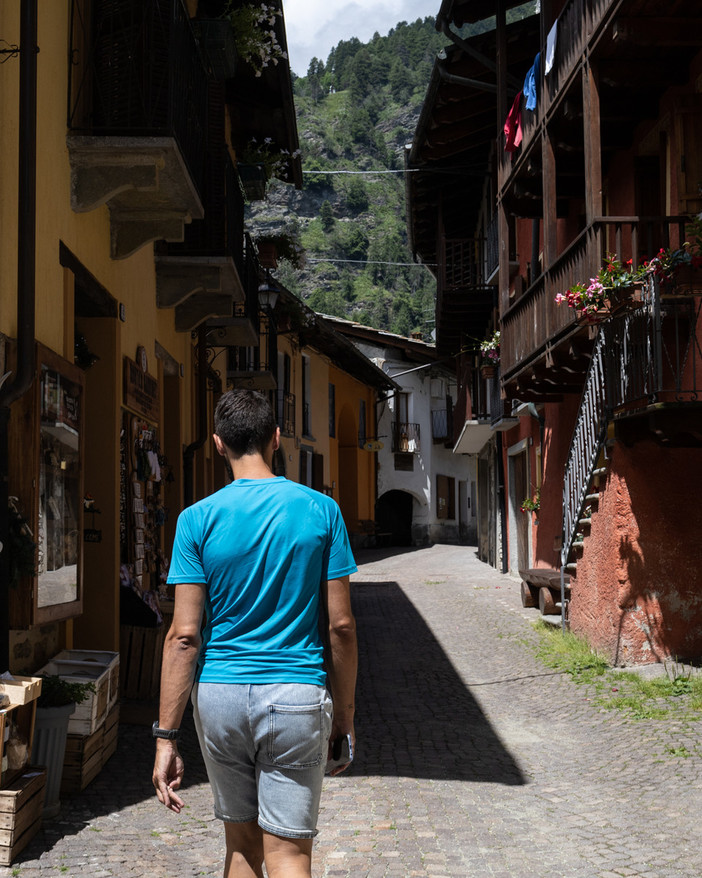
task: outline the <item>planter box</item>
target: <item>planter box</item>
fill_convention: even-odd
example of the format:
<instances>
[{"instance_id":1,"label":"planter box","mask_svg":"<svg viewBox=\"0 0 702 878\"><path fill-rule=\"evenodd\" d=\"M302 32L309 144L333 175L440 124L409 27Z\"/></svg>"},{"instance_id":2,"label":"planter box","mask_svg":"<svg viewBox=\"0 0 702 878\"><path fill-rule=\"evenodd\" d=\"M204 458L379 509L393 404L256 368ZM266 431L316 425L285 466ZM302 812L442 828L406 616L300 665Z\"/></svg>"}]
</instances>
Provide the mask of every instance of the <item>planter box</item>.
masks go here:
<instances>
[{"instance_id":1,"label":"planter box","mask_svg":"<svg viewBox=\"0 0 702 878\"><path fill-rule=\"evenodd\" d=\"M43 768L34 768L26 771L7 788L0 790L0 865L9 866L17 855L24 849L40 828L45 791L46 773Z\"/></svg>"},{"instance_id":2,"label":"planter box","mask_svg":"<svg viewBox=\"0 0 702 878\"><path fill-rule=\"evenodd\" d=\"M115 706L107 716L103 724L92 734L85 736L69 734L67 739L61 784L61 795L80 793L96 778L109 758L113 755L117 747L118 737L119 706Z\"/></svg>"},{"instance_id":3,"label":"planter box","mask_svg":"<svg viewBox=\"0 0 702 878\"><path fill-rule=\"evenodd\" d=\"M12 705L24 705L38 698L41 691L42 682L40 677L34 677L17 675L9 679L0 679L0 693L9 694Z\"/></svg>"},{"instance_id":4,"label":"planter box","mask_svg":"<svg viewBox=\"0 0 702 878\"><path fill-rule=\"evenodd\" d=\"M76 683L82 683L93 682L96 691L89 694L85 701L77 705L69 720L68 734L87 735L92 734L102 723L106 716L108 707L110 680L110 670L92 663L63 661L57 662L53 660L40 669L40 673L50 675L56 675L69 682Z\"/></svg>"}]
</instances>

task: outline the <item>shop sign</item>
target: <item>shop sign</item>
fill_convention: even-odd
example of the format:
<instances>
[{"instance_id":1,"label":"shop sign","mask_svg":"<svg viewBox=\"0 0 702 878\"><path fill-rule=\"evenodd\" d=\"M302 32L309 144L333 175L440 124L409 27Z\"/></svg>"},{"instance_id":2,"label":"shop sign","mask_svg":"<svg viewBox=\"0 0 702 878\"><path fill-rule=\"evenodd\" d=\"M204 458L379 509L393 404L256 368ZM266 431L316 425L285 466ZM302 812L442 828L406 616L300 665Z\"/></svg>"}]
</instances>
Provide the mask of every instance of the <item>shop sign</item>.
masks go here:
<instances>
[{"instance_id":1,"label":"shop sign","mask_svg":"<svg viewBox=\"0 0 702 878\"><path fill-rule=\"evenodd\" d=\"M141 365L125 355L124 360L124 376L123 399L124 405L140 415L151 423L156 425L159 415L159 392L158 381L142 369Z\"/></svg>"}]
</instances>

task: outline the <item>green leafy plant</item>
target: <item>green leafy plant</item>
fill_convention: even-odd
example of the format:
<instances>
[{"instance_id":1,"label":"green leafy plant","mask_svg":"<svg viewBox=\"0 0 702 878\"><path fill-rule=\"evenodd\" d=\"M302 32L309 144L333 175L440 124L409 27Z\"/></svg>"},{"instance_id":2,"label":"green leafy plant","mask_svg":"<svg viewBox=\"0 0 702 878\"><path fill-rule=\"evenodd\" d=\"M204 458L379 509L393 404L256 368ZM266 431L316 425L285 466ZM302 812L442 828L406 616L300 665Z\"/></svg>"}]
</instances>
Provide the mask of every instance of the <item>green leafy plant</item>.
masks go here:
<instances>
[{"instance_id":1,"label":"green leafy plant","mask_svg":"<svg viewBox=\"0 0 702 878\"><path fill-rule=\"evenodd\" d=\"M528 511L534 512L540 510L540 489L537 489L533 497L528 497L524 499L520 507L521 511L524 513Z\"/></svg>"},{"instance_id":2,"label":"green leafy plant","mask_svg":"<svg viewBox=\"0 0 702 878\"><path fill-rule=\"evenodd\" d=\"M92 682L82 683L69 681L57 675L42 675L42 686L41 693L37 701L38 707L57 707L73 703L79 704L85 701L91 693L95 693L96 689Z\"/></svg>"},{"instance_id":3,"label":"green leafy plant","mask_svg":"<svg viewBox=\"0 0 702 878\"><path fill-rule=\"evenodd\" d=\"M267 180L275 176L279 179L286 180L288 175L288 165L290 160L296 158L300 155L300 149L295 150L291 154L286 148L277 148L271 137L266 137L261 143L255 138L251 138L243 149L237 150L237 163L244 165L253 165L259 167L264 173Z\"/></svg>"}]
</instances>

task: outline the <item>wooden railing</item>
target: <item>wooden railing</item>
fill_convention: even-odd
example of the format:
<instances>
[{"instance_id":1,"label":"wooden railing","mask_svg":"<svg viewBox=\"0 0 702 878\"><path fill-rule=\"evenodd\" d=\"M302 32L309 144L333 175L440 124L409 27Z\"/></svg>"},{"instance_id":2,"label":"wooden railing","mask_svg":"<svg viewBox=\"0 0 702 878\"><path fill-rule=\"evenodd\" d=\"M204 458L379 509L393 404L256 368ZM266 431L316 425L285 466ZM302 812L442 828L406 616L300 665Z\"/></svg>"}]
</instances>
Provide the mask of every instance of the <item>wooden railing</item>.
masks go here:
<instances>
[{"instance_id":1,"label":"wooden railing","mask_svg":"<svg viewBox=\"0 0 702 878\"><path fill-rule=\"evenodd\" d=\"M482 264L483 240L478 238L470 238L468 239L445 239L444 244L443 277L443 289L451 290L482 285Z\"/></svg>"},{"instance_id":2,"label":"wooden railing","mask_svg":"<svg viewBox=\"0 0 702 878\"><path fill-rule=\"evenodd\" d=\"M554 342L576 327L576 313L564 304L555 304L556 293L564 292L577 282L586 282L598 272L606 254L610 253L622 260L632 259L637 266L643 259L654 256L660 247L678 247L684 240L685 217L678 216L658 217L599 217L575 239L564 252L501 317L501 365L503 377L508 378L522 366L540 354L548 343Z\"/></svg>"}]
</instances>

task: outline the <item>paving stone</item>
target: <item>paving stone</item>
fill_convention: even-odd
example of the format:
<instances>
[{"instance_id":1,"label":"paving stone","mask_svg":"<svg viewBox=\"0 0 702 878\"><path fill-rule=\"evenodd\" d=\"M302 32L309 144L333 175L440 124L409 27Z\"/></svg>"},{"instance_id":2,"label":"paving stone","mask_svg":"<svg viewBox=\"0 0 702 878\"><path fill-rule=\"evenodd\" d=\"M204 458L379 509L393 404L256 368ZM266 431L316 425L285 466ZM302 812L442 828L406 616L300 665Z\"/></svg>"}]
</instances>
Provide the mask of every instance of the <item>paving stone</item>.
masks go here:
<instances>
[{"instance_id":1,"label":"paving stone","mask_svg":"<svg viewBox=\"0 0 702 878\"><path fill-rule=\"evenodd\" d=\"M543 667L534 656L536 610L522 609L519 582L478 562L474 547L438 546L424 549L358 553L359 571L353 578L353 600L359 628L360 659L357 761L349 773L326 780L313 861L313 878L698 878L702 873L702 849L695 845L702 806L701 721L631 720L599 709L594 688L575 685L569 678ZM150 782L153 746L147 725L121 724L118 751L96 780L80 795L63 799L60 819L46 824L11 868L0 867L0 878L182 878L186 876L221 876L224 846L189 714L181 747L187 765L183 793L187 807L179 816L166 811L156 800ZM672 757L668 749L684 746L693 754L684 760Z\"/></svg>"}]
</instances>

